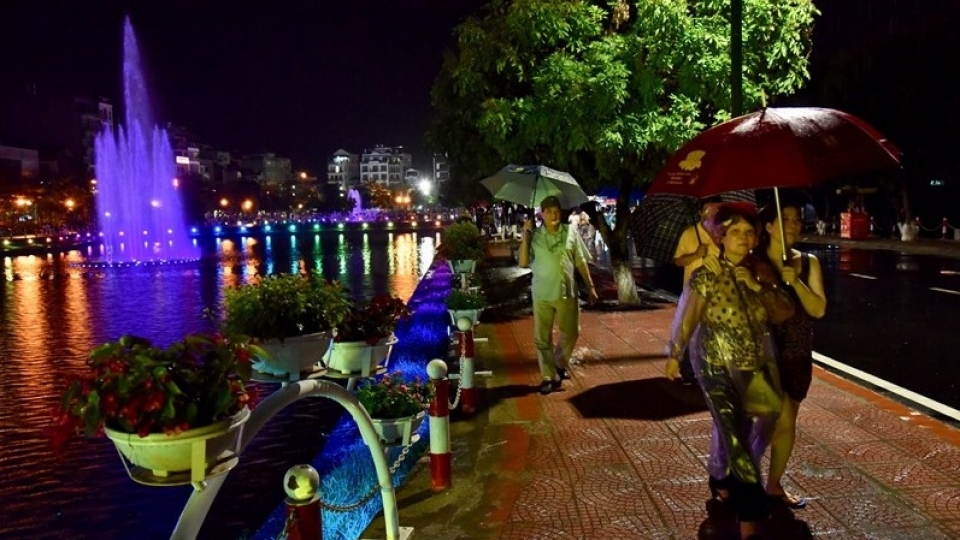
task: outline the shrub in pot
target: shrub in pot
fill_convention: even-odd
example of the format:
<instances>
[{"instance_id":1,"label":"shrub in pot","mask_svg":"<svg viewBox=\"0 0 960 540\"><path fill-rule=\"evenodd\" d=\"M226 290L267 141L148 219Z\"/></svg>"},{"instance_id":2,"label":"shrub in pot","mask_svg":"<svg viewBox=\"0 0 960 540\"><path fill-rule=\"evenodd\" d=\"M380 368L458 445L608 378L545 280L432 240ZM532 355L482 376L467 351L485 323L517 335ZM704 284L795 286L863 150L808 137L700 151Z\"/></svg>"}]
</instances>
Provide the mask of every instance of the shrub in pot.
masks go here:
<instances>
[{"instance_id":1,"label":"shrub in pot","mask_svg":"<svg viewBox=\"0 0 960 540\"><path fill-rule=\"evenodd\" d=\"M259 351L244 337L225 338L221 335L193 334L167 347L155 347L147 339L129 335L96 347L89 355L87 372L69 383L63 395L52 433L54 447L62 446L73 434L106 435L135 467L127 470L137 482L167 484L170 474L191 471L189 481L200 482L225 450L235 450L240 427L249 417L250 396L245 383L249 379L251 356Z\"/></svg>"},{"instance_id":2,"label":"shrub in pot","mask_svg":"<svg viewBox=\"0 0 960 540\"><path fill-rule=\"evenodd\" d=\"M431 383L418 377L407 379L398 371L378 379L365 381L356 392L358 400L373 420L374 427L383 442L390 445L395 444L409 445L425 416L425 412L433 398L433 388Z\"/></svg>"},{"instance_id":3,"label":"shrub in pot","mask_svg":"<svg viewBox=\"0 0 960 540\"><path fill-rule=\"evenodd\" d=\"M452 289L446 299L446 306L451 318L453 324L456 325L459 318L465 317L469 319L475 324L478 320L480 314L484 308L488 305L487 300L479 290L472 288L467 289Z\"/></svg>"},{"instance_id":4,"label":"shrub in pot","mask_svg":"<svg viewBox=\"0 0 960 540\"><path fill-rule=\"evenodd\" d=\"M441 254L449 260L454 271L458 273L472 273L475 261L482 259L484 255L484 240L478 228L471 222L465 221L451 224L446 230L441 245ZM460 262L462 261L473 261L473 263Z\"/></svg>"},{"instance_id":5,"label":"shrub in pot","mask_svg":"<svg viewBox=\"0 0 960 540\"><path fill-rule=\"evenodd\" d=\"M366 377L373 372L378 364L388 361L390 350L396 341L393 332L398 322L409 315L410 311L402 299L386 295L377 295L365 303L351 305L349 313L332 329L333 341L325 358L325 363L328 368L342 373L359 373Z\"/></svg>"},{"instance_id":6,"label":"shrub in pot","mask_svg":"<svg viewBox=\"0 0 960 540\"><path fill-rule=\"evenodd\" d=\"M352 305L341 285L336 282L329 282L317 275L299 275L280 274L264 277L257 282L226 290L224 299L222 327L226 333L246 335L256 340L267 353L259 356L253 367L259 371L296 380L301 372L310 369L319 362L329 345L329 330L340 323L351 311Z\"/></svg>"},{"instance_id":7,"label":"shrub in pot","mask_svg":"<svg viewBox=\"0 0 960 540\"><path fill-rule=\"evenodd\" d=\"M94 435L101 434L104 428L145 436L155 433L174 433L214 423L240 411L249 401L245 383L250 378L250 356L259 352L245 337L226 338L220 335L192 334L166 348L153 346L146 338L128 335L94 348L87 359L89 369L86 374L70 382L63 395L59 423L71 427L68 431Z\"/></svg>"}]
</instances>

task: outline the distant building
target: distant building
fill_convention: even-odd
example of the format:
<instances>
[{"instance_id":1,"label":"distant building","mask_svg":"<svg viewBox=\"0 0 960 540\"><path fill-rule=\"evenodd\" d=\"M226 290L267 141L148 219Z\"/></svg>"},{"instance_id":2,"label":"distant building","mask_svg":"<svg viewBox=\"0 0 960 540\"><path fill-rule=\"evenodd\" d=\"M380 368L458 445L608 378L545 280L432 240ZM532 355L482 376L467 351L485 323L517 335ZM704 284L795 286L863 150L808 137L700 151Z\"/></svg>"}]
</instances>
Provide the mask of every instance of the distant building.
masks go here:
<instances>
[{"instance_id":1,"label":"distant building","mask_svg":"<svg viewBox=\"0 0 960 540\"><path fill-rule=\"evenodd\" d=\"M0 145L0 185L7 187L30 185L35 184L40 172L40 159L38 150Z\"/></svg>"},{"instance_id":2,"label":"distant building","mask_svg":"<svg viewBox=\"0 0 960 540\"><path fill-rule=\"evenodd\" d=\"M421 179L421 175L419 170L414 168L410 168L405 171L404 176L404 183L408 185L415 186L418 184Z\"/></svg>"},{"instance_id":3,"label":"distant building","mask_svg":"<svg viewBox=\"0 0 960 540\"><path fill-rule=\"evenodd\" d=\"M450 176L449 165L447 157L445 153L433 152L432 167L432 178L437 184L441 184L450 180Z\"/></svg>"},{"instance_id":4,"label":"distant building","mask_svg":"<svg viewBox=\"0 0 960 540\"><path fill-rule=\"evenodd\" d=\"M289 183L293 180L293 173L290 159L278 156L273 153L264 153L262 154L251 154L243 156L241 160L241 167L250 170L254 176L254 180L258 183L264 186L283 186Z\"/></svg>"},{"instance_id":5,"label":"distant building","mask_svg":"<svg viewBox=\"0 0 960 540\"><path fill-rule=\"evenodd\" d=\"M200 145L196 143L197 137L190 130L182 126L167 122L165 129L175 158L177 176L182 177L189 175L200 177L203 181L210 182L210 168L201 162L200 151Z\"/></svg>"},{"instance_id":6,"label":"distant building","mask_svg":"<svg viewBox=\"0 0 960 540\"><path fill-rule=\"evenodd\" d=\"M347 191L358 186L360 182L360 156L349 152L341 148L336 151L329 159L327 163L327 184L339 185L342 191Z\"/></svg>"},{"instance_id":7,"label":"distant building","mask_svg":"<svg viewBox=\"0 0 960 540\"><path fill-rule=\"evenodd\" d=\"M380 145L370 149L365 149L360 158L360 180L362 184L375 183L387 186L398 186L403 184L405 170L412 168L412 155L404 152L402 146L388 147Z\"/></svg>"},{"instance_id":8,"label":"distant building","mask_svg":"<svg viewBox=\"0 0 960 540\"><path fill-rule=\"evenodd\" d=\"M48 170L81 176L92 175L95 162L94 139L105 127L114 128L113 105L105 98L93 99L44 91L31 84L2 88L0 94L0 143L12 147L40 150L40 176L44 175Z\"/></svg>"}]
</instances>

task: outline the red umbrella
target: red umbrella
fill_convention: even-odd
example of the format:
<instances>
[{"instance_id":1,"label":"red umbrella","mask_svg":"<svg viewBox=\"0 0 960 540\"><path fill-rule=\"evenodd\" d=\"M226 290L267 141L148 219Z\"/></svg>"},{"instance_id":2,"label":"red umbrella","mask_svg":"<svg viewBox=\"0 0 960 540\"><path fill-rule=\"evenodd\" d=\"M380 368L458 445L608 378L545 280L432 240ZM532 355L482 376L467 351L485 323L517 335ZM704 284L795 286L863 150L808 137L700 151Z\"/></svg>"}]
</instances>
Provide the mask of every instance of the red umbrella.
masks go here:
<instances>
[{"instance_id":1,"label":"red umbrella","mask_svg":"<svg viewBox=\"0 0 960 540\"><path fill-rule=\"evenodd\" d=\"M669 159L648 190L647 194L668 193L702 198L724 192L736 190L788 187L807 187L831 179L900 167L900 153L897 147L863 120L842 111L822 108L767 108L729 120L704 131L689 141ZM775 188L775 194L779 216L779 198Z\"/></svg>"}]
</instances>

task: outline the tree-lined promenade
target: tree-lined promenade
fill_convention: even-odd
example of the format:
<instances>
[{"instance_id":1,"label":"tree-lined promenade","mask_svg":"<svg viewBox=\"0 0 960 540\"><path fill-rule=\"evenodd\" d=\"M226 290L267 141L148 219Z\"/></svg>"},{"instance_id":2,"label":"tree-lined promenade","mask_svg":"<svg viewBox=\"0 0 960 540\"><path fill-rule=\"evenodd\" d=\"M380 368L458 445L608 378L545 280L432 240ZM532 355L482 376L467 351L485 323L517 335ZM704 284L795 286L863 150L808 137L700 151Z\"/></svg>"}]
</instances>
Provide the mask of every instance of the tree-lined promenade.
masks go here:
<instances>
[{"instance_id":1,"label":"tree-lined promenade","mask_svg":"<svg viewBox=\"0 0 960 540\"><path fill-rule=\"evenodd\" d=\"M439 114L430 135L435 145L446 151L464 183L490 174L506 163L540 163L572 173L590 192L605 186L618 187L615 227L593 219L610 251L621 303L636 304L640 300L630 278L627 239L631 191L649 182L665 161L681 144L702 130L731 117L733 111L730 0L690 2L615 1L497 0L457 28L457 49L449 55L433 89L433 100ZM751 111L797 91L809 78L808 65L816 7L811 0L765 0L746 3L742 15L742 98L744 108Z\"/></svg>"}]
</instances>

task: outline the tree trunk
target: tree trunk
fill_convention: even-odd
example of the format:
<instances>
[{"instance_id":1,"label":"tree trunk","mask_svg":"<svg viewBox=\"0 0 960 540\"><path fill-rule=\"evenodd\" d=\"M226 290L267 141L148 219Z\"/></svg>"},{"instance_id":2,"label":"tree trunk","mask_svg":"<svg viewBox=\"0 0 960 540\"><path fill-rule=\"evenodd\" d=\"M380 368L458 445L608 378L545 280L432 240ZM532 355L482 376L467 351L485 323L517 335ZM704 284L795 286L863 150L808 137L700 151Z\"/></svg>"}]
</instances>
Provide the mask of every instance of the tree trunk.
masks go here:
<instances>
[{"instance_id":1,"label":"tree trunk","mask_svg":"<svg viewBox=\"0 0 960 540\"><path fill-rule=\"evenodd\" d=\"M617 287L618 297L619 304L623 306L639 306L641 302L634 279L629 261L612 261L613 271L613 277Z\"/></svg>"},{"instance_id":2,"label":"tree trunk","mask_svg":"<svg viewBox=\"0 0 960 540\"><path fill-rule=\"evenodd\" d=\"M608 247L614 281L617 287L618 301L621 306L640 306L640 299L632 273L631 268L627 234L629 227L630 214L629 209L629 196L632 183L625 186L621 182L621 187L617 202L615 226L611 229L601 213L591 217L595 222L603 240Z\"/></svg>"}]
</instances>

